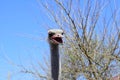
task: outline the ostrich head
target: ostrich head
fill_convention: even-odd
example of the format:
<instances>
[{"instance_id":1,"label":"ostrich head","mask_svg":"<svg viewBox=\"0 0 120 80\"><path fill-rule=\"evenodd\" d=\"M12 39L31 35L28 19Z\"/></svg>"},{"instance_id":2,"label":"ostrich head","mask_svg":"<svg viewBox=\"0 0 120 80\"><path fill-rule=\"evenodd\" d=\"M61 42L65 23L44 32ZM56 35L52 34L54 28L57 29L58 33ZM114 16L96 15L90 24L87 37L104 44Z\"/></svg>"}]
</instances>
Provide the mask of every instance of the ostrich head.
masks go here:
<instances>
[{"instance_id":1,"label":"ostrich head","mask_svg":"<svg viewBox=\"0 0 120 80\"><path fill-rule=\"evenodd\" d=\"M63 38L63 30L59 29L50 29L48 32L48 38L49 42L53 44L58 44L56 45L61 44L63 43L62 36Z\"/></svg>"}]
</instances>

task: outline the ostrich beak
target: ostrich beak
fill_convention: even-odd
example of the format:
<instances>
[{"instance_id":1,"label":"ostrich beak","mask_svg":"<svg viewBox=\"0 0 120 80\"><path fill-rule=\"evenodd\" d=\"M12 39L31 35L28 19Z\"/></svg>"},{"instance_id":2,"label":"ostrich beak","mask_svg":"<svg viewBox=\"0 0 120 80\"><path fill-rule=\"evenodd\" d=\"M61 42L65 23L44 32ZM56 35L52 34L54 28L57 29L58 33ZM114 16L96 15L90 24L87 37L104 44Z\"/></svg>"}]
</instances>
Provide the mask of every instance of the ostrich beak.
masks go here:
<instances>
[{"instance_id":1,"label":"ostrich beak","mask_svg":"<svg viewBox=\"0 0 120 80\"><path fill-rule=\"evenodd\" d=\"M59 34L56 34L51 37L51 42L55 44L62 44L63 42L62 37L63 39L63 35Z\"/></svg>"},{"instance_id":2,"label":"ostrich beak","mask_svg":"<svg viewBox=\"0 0 120 80\"><path fill-rule=\"evenodd\" d=\"M52 42L56 44L62 44L63 42L62 37L52 37Z\"/></svg>"}]
</instances>

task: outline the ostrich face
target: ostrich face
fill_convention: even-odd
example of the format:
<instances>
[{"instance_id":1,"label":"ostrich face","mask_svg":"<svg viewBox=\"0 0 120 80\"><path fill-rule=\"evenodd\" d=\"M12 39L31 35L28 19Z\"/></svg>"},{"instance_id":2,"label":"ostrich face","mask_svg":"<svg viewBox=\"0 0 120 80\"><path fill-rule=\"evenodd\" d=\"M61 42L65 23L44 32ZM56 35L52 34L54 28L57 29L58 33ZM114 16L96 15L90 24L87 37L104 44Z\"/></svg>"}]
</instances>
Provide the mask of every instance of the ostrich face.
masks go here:
<instances>
[{"instance_id":1,"label":"ostrich face","mask_svg":"<svg viewBox=\"0 0 120 80\"><path fill-rule=\"evenodd\" d=\"M50 43L57 44L62 44L63 42L62 38L63 36L63 30L57 29L50 29L48 32L48 38Z\"/></svg>"}]
</instances>

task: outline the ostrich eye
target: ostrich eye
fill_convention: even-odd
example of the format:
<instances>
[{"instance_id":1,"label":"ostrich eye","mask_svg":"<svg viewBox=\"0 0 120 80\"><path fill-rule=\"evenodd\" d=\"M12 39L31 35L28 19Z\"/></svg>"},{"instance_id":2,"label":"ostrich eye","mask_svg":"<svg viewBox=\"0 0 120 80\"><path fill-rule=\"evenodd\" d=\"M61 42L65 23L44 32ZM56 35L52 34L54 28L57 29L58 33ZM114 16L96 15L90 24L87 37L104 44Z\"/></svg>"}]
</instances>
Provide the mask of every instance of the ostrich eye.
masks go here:
<instances>
[{"instance_id":1,"label":"ostrich eye","mask_svg":"<svg viewBox=\"0 0 120 80\"><path fill-rule=\"evenodd\" d=\"M56 33L49 33L49 37L51 37Z\"/></svg>"}]
</instances>

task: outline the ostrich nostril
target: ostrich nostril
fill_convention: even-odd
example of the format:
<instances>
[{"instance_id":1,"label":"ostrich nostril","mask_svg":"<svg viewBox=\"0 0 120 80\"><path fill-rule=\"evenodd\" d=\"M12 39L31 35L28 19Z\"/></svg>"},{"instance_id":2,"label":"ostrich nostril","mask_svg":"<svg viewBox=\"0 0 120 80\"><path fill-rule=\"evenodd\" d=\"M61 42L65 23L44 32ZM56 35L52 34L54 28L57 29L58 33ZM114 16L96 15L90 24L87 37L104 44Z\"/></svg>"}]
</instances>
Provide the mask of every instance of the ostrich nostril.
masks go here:
<instances>
[{"instance_id":1,"label":"ostrich nostril","mask_svg":"<svg viewBox=\"0 0 120 80\"><path fill-rule=\"evenodd\" d=\"M57 35L57 37L60 37L60 35Z\"/></svg>"},{"instance_id":2,"label":"ostrich nostril","mask_svg":"<svg viewBox=\"0 0 120 80\"><path fill-rule=\"evenodd\" d=\"M63 37L63 35L59 34L55 36L59 37Z\"/></svg>"}]
</instances>

